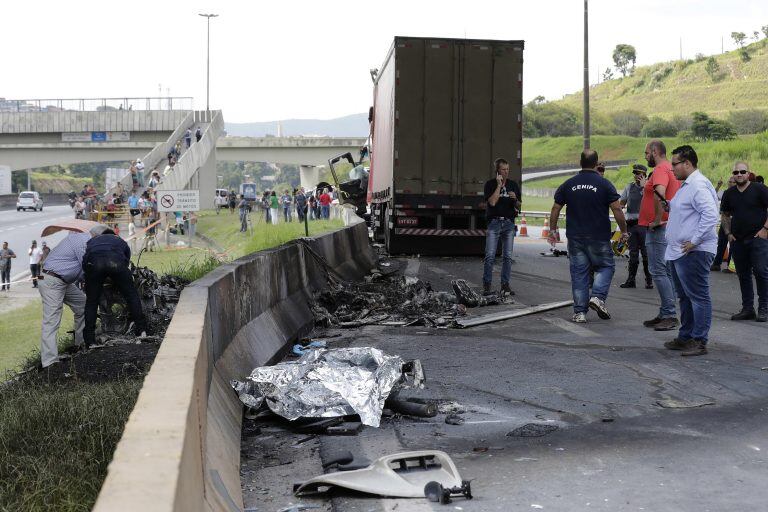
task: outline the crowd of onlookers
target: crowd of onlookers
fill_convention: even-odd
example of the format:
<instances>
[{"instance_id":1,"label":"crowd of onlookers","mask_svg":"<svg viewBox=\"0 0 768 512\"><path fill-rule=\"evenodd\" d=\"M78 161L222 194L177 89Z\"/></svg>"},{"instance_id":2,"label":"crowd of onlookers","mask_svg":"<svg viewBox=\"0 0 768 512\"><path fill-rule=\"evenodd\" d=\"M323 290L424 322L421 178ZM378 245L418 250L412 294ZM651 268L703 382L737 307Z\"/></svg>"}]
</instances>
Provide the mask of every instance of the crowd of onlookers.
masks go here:
<instances>
[{"instance_id":1,"label":"crowd of onlookers","mask_svg":"<svg viewBox=\"0 0 768 512\"><path fill-rule=\"evenodd\" d=\"M259 209L263 211L263 220L268 224L276 225L281 222L293 222L294 218L299 222L311 220L329 219L338 215L337 210L331 207L339 204L338 197L338 191L329 186L320 190L307 191L302 187L292 190L286 189L280 194L275 190L265 190L260 197L257 193L254 199L247 198L242 194L238 194L233 190L227 193L224 189L217 194L215 200L217 214L222 210L228 208L233 215L236 209L239 214L242 232L247 231L248 214Z\"/></svg>"}]
</instances>

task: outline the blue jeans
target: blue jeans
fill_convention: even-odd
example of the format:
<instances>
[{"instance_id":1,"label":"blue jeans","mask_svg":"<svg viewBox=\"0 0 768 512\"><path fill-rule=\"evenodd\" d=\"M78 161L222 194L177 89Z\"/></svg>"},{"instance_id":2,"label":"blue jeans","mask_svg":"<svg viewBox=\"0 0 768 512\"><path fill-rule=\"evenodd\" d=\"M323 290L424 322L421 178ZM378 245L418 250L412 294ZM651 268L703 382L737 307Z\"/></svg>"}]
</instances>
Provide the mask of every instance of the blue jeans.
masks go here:
<instances>
[{"instance_id":1,"label":"blue jeans","mask_svg":"<svg viewBox=\"0 0 768 512\"><path fill-rule=\"evenodd\" d=\"M490 220L487 227L485 248L483 282L489 285L492 281L493 266L498 246L499 238L502 242L502 257L501 284L509 284L510 280L512 256L515 231L515 223L510 219L503 219L495 218Z\"/></svg>"},{"instance_id":2,"label":"blue jeans","mask_svg":"<svg viewBox=\"0 0 768 512\"><path fill-rule=\"evenodd\" d=\"M666 228L663 225L654 229L647 229L645 241L649 265L649 270L656 288L661 298L661 304L658 316L660 318L672 318L676 317L675 299L675 290L672 283L672 273L671 264L665 260L665 253L667 245L665 237Z\"/></svg>"},{"instance_id":3,"label":"blue jeans","mask_svg":"<svg viewBox=\"0 0 768 512\"><path fill-rule=\"evenodd\" d=\"M330 206L322 206L321 204L321 215L322 219L328 219L330 214Z\"/></svg>"},{"instance_id":4,"label":"blue jeans","mask_svg":"<svg viewBox=\"0 0 768 512\"><path fill-rule=\"evenodd\" d=\"M754 295L752 281L753 273L755 279L758 298L758 310L768 310L768 240L760 238L751 238L744 240L736 240L730 244L733 258L739 280L742 297L742 308L748 310L754 309Z\"/></svg>"},{"instance_id":5,"label":"blue jeans","mask_svg":"<svg viewBox=\"0 0 768 512\"><path fill-rule=\"evenodd\" d=\"M679 300L680 308L680 327L678 335L679 339L693 339L706 344L711 325L712 313L712 307L709 286L710 269L715 256L711 253L702 251L691 251L686 255L676 260L671 261L673 279Z\"/></svg>"},{"instance_id":6,"label":"blue jeans","mask_svg":"<svg viewBox=\"0 0 768 512\"><path fill-rule=\"evenodd\" d=\"M615 270L615 264L613 254L609 240L575 239L568 238L568 253L575 313L584 313L588 311L588 303L591 296L606 301L609 289ZM594 280L590 291L590 270L594 270Z\"/></svg>"}]
</instances>

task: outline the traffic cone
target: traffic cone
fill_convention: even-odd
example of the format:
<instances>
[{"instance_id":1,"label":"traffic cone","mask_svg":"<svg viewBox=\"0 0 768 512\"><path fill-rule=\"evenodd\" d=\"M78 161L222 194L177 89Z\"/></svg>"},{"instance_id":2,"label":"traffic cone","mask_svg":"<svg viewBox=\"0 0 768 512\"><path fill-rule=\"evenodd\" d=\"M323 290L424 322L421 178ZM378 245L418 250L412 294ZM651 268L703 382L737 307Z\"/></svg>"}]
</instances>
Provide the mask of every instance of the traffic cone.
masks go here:
<instances>
[{"instance_id":1,"label":"traffic cone","mask_svg":"<svg viewBox=\"0 0 768 512\"><path fill-rule=\"evenodd\" d=\"M544 239L548 239L550 233L549 226L549 222L548 218L545 217L544 224L540 238Z\"/></svg>"},{"instance_id":2,"label":"traffic cone","mask_svg":"<svg viewBox=\"0 0 768 512\"><path fill-rule=\"evenodd\" d=\"M717 263L728 262L730 257L729 250L729 244L727 244L725 249L722 261Z\"/></svg>"},{"instance_id":3,"label":"traffic cone","mask_svg":"<svg viewBox=\"0 0 768 512\"><path fill-rule=\"evenodd\" d=\"M517 236L520 237L528 237L527 224L526 218L523 215L520 222L520 227L519 232Z\"/></svg>"}]
</instances>

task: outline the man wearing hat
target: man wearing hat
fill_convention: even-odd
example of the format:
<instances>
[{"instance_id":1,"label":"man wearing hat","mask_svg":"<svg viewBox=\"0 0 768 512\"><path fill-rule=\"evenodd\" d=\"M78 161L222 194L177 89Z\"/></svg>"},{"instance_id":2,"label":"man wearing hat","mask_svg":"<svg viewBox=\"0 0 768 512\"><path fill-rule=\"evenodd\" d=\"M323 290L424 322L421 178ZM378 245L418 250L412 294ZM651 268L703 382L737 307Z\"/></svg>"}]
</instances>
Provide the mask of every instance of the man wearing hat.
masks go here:
<instances>
[{"instance_id":1,"label":"man wearing hat","mask_svg":"<svg viewBox=\"0 0 768 512\"><path fill-rule=\"evenodd\" d=\"M620 203L626 210L625 214L629 235L629 252L628 275L626 281L619 286L623 288L636 288L635 278L639 264L639 253L642 253L643 267L645 277L646 289L653 289L652 277L649 271L647 253L645 245L645 230L638 223L641 202L643 195L643 189L646 182L647 170L646 166L639 164L632 165L633 180L624 189L620 197Z\"/></svg>"}]
</instances>

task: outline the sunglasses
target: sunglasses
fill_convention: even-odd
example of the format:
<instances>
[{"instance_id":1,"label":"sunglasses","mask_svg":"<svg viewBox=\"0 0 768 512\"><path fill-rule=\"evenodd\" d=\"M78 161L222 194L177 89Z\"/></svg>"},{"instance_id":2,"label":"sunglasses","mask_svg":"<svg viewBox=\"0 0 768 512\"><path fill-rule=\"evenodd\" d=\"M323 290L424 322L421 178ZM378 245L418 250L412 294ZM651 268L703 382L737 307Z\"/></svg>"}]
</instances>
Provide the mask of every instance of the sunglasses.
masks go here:
<instances>
[{"instance_id":1,"label":"sunglasses","mask_svg":"<svg viewBox=\"0 0 768 512\"><path fill-rule=\"evenodd\" d=\"M748 174L749 171L745 170L735 170L731 173L735 176L736 175L744 174Z\"/></svg>"}]
</instances>

